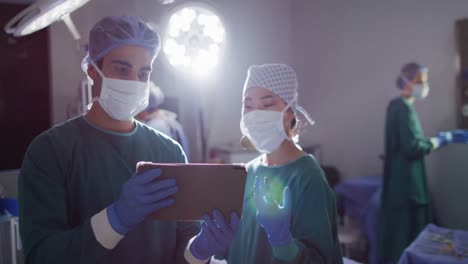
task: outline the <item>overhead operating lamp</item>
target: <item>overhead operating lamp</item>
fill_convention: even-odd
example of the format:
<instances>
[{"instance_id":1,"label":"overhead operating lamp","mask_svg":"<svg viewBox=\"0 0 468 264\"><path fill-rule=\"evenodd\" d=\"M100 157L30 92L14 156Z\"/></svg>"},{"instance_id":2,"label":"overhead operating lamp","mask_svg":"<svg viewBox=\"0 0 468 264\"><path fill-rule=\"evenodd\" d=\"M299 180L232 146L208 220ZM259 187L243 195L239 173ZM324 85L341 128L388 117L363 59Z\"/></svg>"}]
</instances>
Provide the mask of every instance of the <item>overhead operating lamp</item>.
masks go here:
<instances>
[{"instance_id":1,"label":"overhead operating lamp","mask_svg":"<svg viewBox=\"0 0 468 264\"><path fill-rule=\"evenodd\" d=\"M42 29L59 20L62 20L66 25L75 40L79 40L80 36L70 17L70 13L74 11L91 0L39 0L32 4L10 20L4 29L8 33L18 37L30 34Z\"/></svg>"},{"instance_id":2,"label":"overhead operating lamp","mask_svg":"<svg viewBox=\"0 0 468 264\"><path fill-rule=\"evenodd\" d=\"M163 48L165 54L170 64L177 69L187 73L194 73L197 75L208 75L215 67L219 61L222 50L225 43L225 32L224 27L219 17L207 7L195 3L182 6L175 10L170 17L166 30L164 39Z\"/></svg>"}]
</instances>

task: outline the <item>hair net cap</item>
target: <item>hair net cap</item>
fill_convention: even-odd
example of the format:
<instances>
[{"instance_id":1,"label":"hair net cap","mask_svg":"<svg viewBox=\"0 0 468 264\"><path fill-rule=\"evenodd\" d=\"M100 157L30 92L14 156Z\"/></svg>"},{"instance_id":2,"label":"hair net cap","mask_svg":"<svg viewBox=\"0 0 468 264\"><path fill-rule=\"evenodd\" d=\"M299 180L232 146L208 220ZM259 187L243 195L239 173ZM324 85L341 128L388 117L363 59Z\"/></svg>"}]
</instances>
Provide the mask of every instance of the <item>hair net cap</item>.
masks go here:
<instances>
[{"instance_id":1,"label":"hair net cap","mask_svg":"<svg viewBox=\"0 0 468 264\"><path fill-rule=\"evenodd\" d=\"M281 98L295 110L296 110L297 100L297 94L298 84L295 71L289 66L284 64L267 64L258 66L256 65L250 67L248 70L247 77L244 86L243 94L245 95L247 89L255 87L261 87L269 90L281 97Z\"/></svg>"},{"instance_id":2,"label":"hair net cap","mask_svg":"<svg viewBox=\"0 0 468 264\"><path fill-rule=\"evenodd\" d=\"M401 71L397 78L396 83L396 84L399 89L403 89L405 86L408 80L412 80L416 75L424 72L428 72L428 68L418 63L414 62L412 62L405 64L401 69Z\"/></svg>"},{"instance_id":3,"label":"hair net cap","mask_svg":"<svg viewBox=\"0 0 468 264\"><path fill-rule=\"evenodd\" d=\"M89 34L89 43L88 54L83 60L81 66L86 73L88 65L91 61L95 62L102 58L112 50L124 45L134 45L144 47L148 49L154 59L159 52L161 45L160 37L149 25L137 17L129 16L110 16L102 19L94 25Z\"/></svg>"},{"instance_id":4,"label":"hair net cap","mask_svg":"<svg viewBox=\"0 0 468 264\"><path fill-rule=\"evenodd\" d=\"M298 83L295 71L289 66L285 64L265 64L263 65L254 65L249 68L243 90L243 95L245 96L247 89L255 87L261 87L267 89L281 97L291 108L296 113L300 111L312 126L315 122L310 117L306 110L299 106L297 102L298 98Z\"/></svg>"},{"instance_id":5,"label":"hair net cap","mask_svg":"<svg viewBox=\"0 0 468 264\"><path fill-rule=\"evenodd\" d=\"M159 108L159 106L163 103L165 98L164 94L160 88L151 81L150 82L150 90L148 106L145 110L151 112Z\"/></svg>"}]
</instances>

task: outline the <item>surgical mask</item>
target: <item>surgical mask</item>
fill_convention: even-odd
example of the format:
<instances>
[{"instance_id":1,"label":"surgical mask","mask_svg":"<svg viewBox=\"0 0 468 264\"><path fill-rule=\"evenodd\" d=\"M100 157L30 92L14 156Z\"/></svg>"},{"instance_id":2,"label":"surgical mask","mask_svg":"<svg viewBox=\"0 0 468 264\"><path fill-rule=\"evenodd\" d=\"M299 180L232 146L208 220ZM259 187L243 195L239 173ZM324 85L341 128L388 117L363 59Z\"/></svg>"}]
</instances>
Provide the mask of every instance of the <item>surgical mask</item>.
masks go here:
<instances>
[{"instance_id":1,"label":"surgical mask","mask_svg":"<svg viewBox=\"0 0 468 264\"><path fill-rule=\"evenodd\" d=\"M97 99L93 99L93 101L98 101L101 106L109 116L116 120L130 120L148 106L149 94L149 86L148 82L144 82L106 78L93 61L91 62L102 79L101 91L100 95Z\"/></svg>"},{"instance_id":2,"label":"surgical mask","mask_svg":"<svg viewBox=\"0 0 468 264\"><path fill-rule=\"evenodd\" d=\"M299 136L298 134L291 138L286 133L284 129L283 120L284 113L297 101L297 94L294 99L289 102L285 108L281 111L254 110L242 115L240 126L243 135L247 137L257 151L268 154L276 150L284 140L292 141L297 144L299 140ZM304 108L296 104L295 107L295 111L302 114L310 125L314 125L315 123Z\"/></svg>"},{"instance_id":3,"label":"surgical mask","mask_svg":"<svg viewBox=\"0 0 468 264\"><path fill-rule=\"evenodd\" d=\"M285 139L291 140L284 131L283 120L284 111L278 111L254 110L242 116L241 123L241 131L251 142L258 151L262 153L270 153L277 149Z\"/></svg>"},{"instance_id":4,"label":"surgical mask","mask_svg":"<svg viewBox=\"0 0 468 264\"><path fill-rule=\"evenodd\" d=\"M284 114L297 99L294 99L281 111L254 110L243 115L241 121L240 125L242 133L247 137L258 151L262 153L270 153L277 149L284 140L289 140L298 143L298 136L291 138L287 135L284 129L283 118Z\"/></svg>"},{"instance_id":5,"label":"surgical mask","mask_svg":"<svg viewBox=\"0 0 468 264\"><path fill-rule=\"evenodd\" d=\"M402 80L411 85L412 85L412 96L417 99L420 100L424 99L428 96L430 89L427 83L421 84L416 84L409 81L405 76L401 75Z\"/></svg>"},{"instance_id":6,"label":"surgical mask","mask_svg":"<svg viewBox=\"0 0 468 264\"><path fill-rule=\"evenodd\" d=\"M427 97L429 93L430 89L428 85L426 84L413 84L412 95L414 97L417 99L421 100Z\"/></svg>"}]
</instances>

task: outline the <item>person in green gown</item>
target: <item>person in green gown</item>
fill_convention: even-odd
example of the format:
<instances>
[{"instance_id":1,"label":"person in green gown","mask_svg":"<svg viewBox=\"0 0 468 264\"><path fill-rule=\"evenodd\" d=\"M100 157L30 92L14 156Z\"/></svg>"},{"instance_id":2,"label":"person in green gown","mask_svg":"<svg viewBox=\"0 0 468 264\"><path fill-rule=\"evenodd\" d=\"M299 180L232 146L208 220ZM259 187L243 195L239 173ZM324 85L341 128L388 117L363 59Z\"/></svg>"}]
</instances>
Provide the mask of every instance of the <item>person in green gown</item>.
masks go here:
<instances>
[{"instance_id":1,"label":"person in green gown","mask_svg":"<svg viewBox=\"0 0 468 264\"><path fill-rule=\"evenodd\" d=\"M380 259L385 262L396 263L405 249L413 241L426 225L432 221L429 192L426 174L425 156L435 150L452 142L452 132L440 132L434 137L428 138L424 137L423 131L417 114L413 106L414 100L423 100L429 94L428 77L428 69L417 63L409 63L403 66L397 80L397 86L401 95L393 100L388 104L385 127L385 146L383 184L383 189L381 199L381 213L379 223L378 253Z\"/></svg>"},{"instance_id":2,"label":"person in green gown","mask_svg":"<svg viewBox=\"0 0 468 264\"><path fill-rule=\"evenodd\" d=\"M104 17L93 27L89 36L89 51L82 63L82 68L93 83L93 103L88 113L60 124L44 132L34 139L26 151L19 177L20 232L26 263L62 264L97 263L109 263L170 264L187 263L188 241L200 232L199 222L151 221L146 219L149 214L171 205L174 201L172 195L179 191L175 179L158 179L162 172L158 168L139 175L134 175L138 161L149 161L161 163L186 163L186 157L180 145L169 137L137 121L133 117L148 106L149 89L148 84L153 62L160 49L160 37L146 23L135 17L123 16ZM198 251L210 251L206 244L197 243Z\"/></svg>"},{"instance_id":3,"label":"person in green gown","mask_svg":"<svg viewBox=\"0 0 468 264\"><path fill-rule=\"evenodd\" d=\"M247 164L248 171L242 218L229 250L223 255L217 257L232 263L252 264L259 263L342 263L342 259L337 234L337 219L334 193L330 188L318 163L313 156L304 152L297 143L299 132L307 123L314 124L306 111L298 105L297 80L294 70L289 66L282 64L267 64L249 67L243 93L243 105L241 127L245 142L249 142L262 154ZM299 117L299 114L306 118L303 122Z\"/></svg>"}]
</instances>

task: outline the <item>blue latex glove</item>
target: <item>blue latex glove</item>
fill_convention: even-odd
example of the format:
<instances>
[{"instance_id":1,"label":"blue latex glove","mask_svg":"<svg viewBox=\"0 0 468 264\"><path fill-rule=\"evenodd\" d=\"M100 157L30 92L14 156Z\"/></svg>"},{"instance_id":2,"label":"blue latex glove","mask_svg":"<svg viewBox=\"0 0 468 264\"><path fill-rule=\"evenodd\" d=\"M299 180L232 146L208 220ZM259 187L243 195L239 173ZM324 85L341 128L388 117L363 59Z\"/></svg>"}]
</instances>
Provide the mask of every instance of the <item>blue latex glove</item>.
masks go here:
<instances>
[{"instance_id":1,"label":"blue latex glove","mask_svg":"<svg viewBox=\"0 0 468 264\"><path fill-rule=\"evenodd\" d=\"M453 142L456 143L462 143L467 144L468 142L468 131L466 130L455 130L451 131L453 138Z\"/></svg>"},{"instance_id":2,"label":"blue latex glove","mask_svg":"<svg viewBox=\"0 0 468 264\"><path fill-rule=\"evenodd\" d=\"M448 144L453 142L453 137L452 132L438 132L436 136L439 142L439 147L442 147L448 145Z\"/></svg>"},{"instance_id":3,"label":"blue latex glove","mask_svg":"<svg viewBox=\"0 0 468 264\"><path fill-rule=\"evenodd\" d=\"M224 253L230 246L239 225L239 218L236 212L231 213L231 218L229 223L226 222L224 216L219 210L215 209L211 216L206 213L203 217L204 222L200 232L191 243L190 250L193 256L200 260L204 260L209 258L214 255Z\"/></svg>"},{"instance_id":4,"label":"blue latex glove","mask_svg":"<svg viewBox=\"0 0 468 264\"><path fill-rule=\"evenodd\" d=\"M267 197L270 197L267 182L267 178L262 178L257 176L255 179L254 192L254 197L257 210L257 221L262 227L268 235L269 242L273 246L280 246L288 244L292 240L292 235L290 230L291 214L291 196L289 188L287 186L283 191L283 203L280 205L274 201L269 201Z\"/></svg>"},{"instance_id":5,"label":"blue latex glove","mask_svg":"<svg viewBox=\"0 0 468 264\"><path fill-rule=\"evenodd\" d=\"M166 179L160 180L156 179L161 175L161 169L153 169L147 171L142 174L137 176L134 174L123 186L120 198L107 208L107 214L111 225L114 230L120 234L123 235L140 223L150 214L174 203L174 199L169 197L179 191L175 179Z\"/></svg>"}]
</instances>

